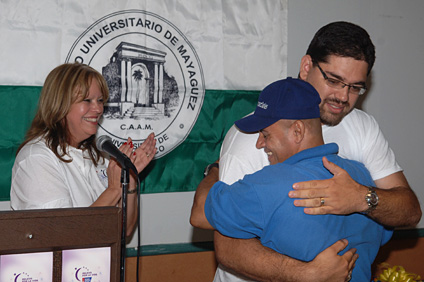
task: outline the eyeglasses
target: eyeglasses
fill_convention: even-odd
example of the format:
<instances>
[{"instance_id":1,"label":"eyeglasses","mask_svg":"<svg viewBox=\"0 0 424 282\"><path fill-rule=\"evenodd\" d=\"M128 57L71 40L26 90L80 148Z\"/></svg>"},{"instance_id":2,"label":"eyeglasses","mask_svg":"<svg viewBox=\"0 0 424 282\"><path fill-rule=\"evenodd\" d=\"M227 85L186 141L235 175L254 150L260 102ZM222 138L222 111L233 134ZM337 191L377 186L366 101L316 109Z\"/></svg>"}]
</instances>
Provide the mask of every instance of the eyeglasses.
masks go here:
<instances>
[{"instance_id":1,"label":"eyeglasses","mask_svg":"<svg viewBox=\"0 0 424 282\"><path fill-rule=\"evenodd\" d=\"M361 95L365 93L367 89L365 86L359 86L348 84L340 80L332 78L329 78L326 73L322 70L318 63L316 63L325 80L327 85L333 88L338 89L342 89L347 86L350 93L358 95Z\"/></svg>"}]
</instances>

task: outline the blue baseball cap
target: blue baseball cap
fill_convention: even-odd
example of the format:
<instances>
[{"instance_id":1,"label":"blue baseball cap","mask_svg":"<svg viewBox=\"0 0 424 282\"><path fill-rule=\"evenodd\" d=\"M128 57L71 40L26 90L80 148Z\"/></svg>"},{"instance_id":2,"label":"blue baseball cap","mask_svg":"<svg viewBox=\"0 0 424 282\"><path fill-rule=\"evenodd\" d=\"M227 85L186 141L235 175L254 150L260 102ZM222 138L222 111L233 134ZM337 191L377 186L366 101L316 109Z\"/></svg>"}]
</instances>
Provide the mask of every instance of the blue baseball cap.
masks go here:
<instances>
[{"instance_id":1,"label":"blue baseball cap","mask_svg":"<svg viewBox=\"0 0 424 282\"><path fill-rule=\"evenodd\" d=\"M319 105L321 101L319 94L312 85L302 80L289 77L288 78L274 82L264 88L260 94L255 112L252 114L235 122L235 125L241 130L247 132L256 132L269 126L281 119L294 120L311 119L320 117Z\"/></svg>"}]
</instances>

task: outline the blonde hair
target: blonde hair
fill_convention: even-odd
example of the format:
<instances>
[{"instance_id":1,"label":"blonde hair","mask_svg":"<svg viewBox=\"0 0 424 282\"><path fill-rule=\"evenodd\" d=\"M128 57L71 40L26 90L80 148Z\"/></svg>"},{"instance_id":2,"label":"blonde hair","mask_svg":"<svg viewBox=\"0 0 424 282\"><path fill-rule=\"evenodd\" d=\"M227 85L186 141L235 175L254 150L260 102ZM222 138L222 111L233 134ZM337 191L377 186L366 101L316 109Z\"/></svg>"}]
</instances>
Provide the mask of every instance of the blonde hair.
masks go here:
<instances>
[{"instance_id":1,"label":"blonde hair","mask_svg":"<svg viewBox=\"0 0 424 282\"><path fill-rule=\"evenodd\" d=\"M40 95L38 107L36 114L28 131L24 142L18 147L18 153L24 145L33 140L40 137L44 137L47 145L59 159L65 162L70 162L73 160L65 160L64 157L67 153L68 146L71 139L71 135L67 125L66 117L70 110L71 104L84 100L89 94L89 89L93 79L97 82L101 90L104 103L108 100L109 93L106 81L101 74L90 66L78 63L69 63L58 66L49 73L46 79ZM95 144L95 134L78 144L78 148L84 149L88 151L91 159L97 165L101 155ZM60 153L58 149L60 146Z\"/></svg>"}]
</instances>

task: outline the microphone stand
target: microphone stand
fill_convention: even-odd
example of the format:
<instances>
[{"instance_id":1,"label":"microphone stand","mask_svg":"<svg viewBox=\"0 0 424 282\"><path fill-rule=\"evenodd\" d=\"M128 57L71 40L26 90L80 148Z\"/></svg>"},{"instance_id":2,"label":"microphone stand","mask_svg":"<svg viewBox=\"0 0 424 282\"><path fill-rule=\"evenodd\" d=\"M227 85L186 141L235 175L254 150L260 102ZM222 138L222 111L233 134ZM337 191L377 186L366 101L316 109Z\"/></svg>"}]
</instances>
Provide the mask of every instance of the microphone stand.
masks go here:
<instances>
[{"instance_id":1,"label":"microphone stand","mask_svg":"<svg viewBox=\"0 0 424 282\"><path fill-rule=\"evenodd\" d=\"M130 172L126 165L125 167L123 164L121 173L122 193L122 221L121 244L121 248L120 275L120 282L124 282L125 280L125 269L126 247L126 239L127 211L127 191L129 186L130 178Z\"/></svg>"}]
</instances>

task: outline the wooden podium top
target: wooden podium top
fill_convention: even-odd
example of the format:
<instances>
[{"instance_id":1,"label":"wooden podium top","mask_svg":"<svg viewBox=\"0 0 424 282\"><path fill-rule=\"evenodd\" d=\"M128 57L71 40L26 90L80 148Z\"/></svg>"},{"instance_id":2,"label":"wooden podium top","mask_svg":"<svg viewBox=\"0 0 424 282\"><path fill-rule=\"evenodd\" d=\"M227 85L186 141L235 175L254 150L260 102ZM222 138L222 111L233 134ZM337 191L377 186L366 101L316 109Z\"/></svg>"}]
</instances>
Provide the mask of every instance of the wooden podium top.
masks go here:
<instances>
[{"instance_id":1,"label":"wooden podium top","mask_svg":"<svg viewBox=\"0 0 424 282\"><path fill-rule=\"evenodd\" d=\"M115 207L95 207L91 208L78 208L8 211L0 212L0 255L52 251L60 254L62 250L104 247L111 247L111 281L119 281L121 216L121 212L119 208Z\"/></svg>"}]
</instances>

